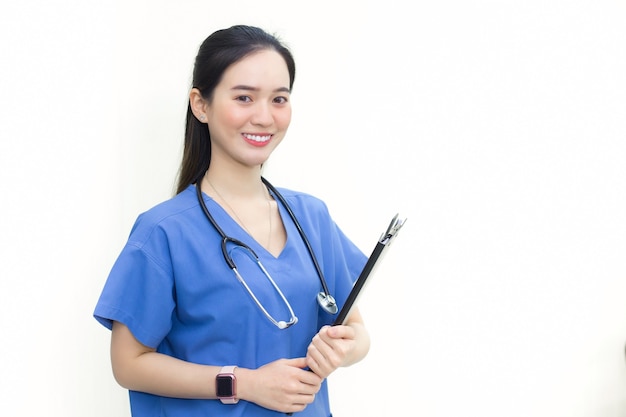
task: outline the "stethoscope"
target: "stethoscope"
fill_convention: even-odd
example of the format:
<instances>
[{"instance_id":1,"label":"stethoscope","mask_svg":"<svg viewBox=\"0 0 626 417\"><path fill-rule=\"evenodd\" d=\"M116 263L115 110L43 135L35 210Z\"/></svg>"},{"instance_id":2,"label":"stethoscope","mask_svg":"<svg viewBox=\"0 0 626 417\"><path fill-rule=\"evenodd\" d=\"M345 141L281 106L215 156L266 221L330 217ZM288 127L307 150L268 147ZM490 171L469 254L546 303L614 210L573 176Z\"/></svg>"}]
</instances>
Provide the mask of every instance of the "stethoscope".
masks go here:
<instances>
[{"instance_id":1,"label":"stethoscope","mask_svg":"<svg viewBox=\"0 0 626 417\"><path fill-rule=\"evenodd\" d=\"M226 234L217 223L209 211L204 201L199 183L196 183L196 194L201 207L204 214L212 225L221 236L221 248L223 256L226 262L235 274L238 280L245 288L256 304L269 320L280 329L285 329L297 323L298 319L295 314L288 300L267 271L254 251L245 243ZM277 320L267 311L258 299L240 274L232 258L228 252L227 246L228 242L243 249L256 263L282 300L289 311L290 317L289 321ZM317 301L322 309L330 314L337 314L338 308L335 299L330 293L325 279L314 252L306 235L295 215L283 196L262 176L261 180L270 191L281 203L286 210L297 229L305 245L316 270L318 276L323 290L317 294Z\"/></svg>"}]
</instances>

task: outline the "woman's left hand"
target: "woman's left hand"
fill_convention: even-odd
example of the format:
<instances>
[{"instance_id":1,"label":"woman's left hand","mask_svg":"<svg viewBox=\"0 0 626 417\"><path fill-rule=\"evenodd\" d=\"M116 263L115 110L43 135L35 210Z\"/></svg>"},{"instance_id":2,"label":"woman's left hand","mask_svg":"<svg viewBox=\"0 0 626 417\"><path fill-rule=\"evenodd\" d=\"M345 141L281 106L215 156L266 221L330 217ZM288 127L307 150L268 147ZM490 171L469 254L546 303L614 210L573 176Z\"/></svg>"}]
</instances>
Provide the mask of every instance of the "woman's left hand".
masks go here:
<instances>
[{"instance_id":1,"label":"woman's left hand","mask_svg":"<svg viewBox=\"0 0 626 417\"><path fill-rule=\"evenodd\" d=\"M363 359L368 353L370 346L370 339L362 318L358 308L354 308L348 317L345 325L329 326L323 326L313 338L307 350L306 363L309 369L322 378L326 378L339 367L347 367Z\"/></svg>"},{"instance_id":2,"label":"woman's left hand","mask_svg":"<svg viewBox=\"0 0 626 417\"><path fill-rule=\"evenodd\" d=\"M320 330L314 337L307 350L306 358L309 369L319 376L323 378L327 377L340 366L345 366L347 359L356 348L356 330L350 326L343 325L339 326L324 326Z\"/></svg>"}]
</instances>

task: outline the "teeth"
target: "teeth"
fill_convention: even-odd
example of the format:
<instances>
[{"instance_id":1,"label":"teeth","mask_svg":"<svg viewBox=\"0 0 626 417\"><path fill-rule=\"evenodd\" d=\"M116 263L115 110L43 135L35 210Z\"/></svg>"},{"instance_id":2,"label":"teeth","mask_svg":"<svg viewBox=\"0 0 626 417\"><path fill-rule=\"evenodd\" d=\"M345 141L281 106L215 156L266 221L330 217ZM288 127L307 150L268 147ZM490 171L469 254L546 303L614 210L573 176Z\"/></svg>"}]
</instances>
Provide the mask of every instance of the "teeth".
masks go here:
<instances>
[{"instance_id":1,"label":"teeth","mask_svg":"<svg viewBox=\"0 0 626 417\"><path fill-rule=\"evenodd\" d=\"M268 141L271 137L271 135L261 136L256 135L244 134L245 137L251 140L258 142L264 142Z\"/></svg>"}]
</instances>

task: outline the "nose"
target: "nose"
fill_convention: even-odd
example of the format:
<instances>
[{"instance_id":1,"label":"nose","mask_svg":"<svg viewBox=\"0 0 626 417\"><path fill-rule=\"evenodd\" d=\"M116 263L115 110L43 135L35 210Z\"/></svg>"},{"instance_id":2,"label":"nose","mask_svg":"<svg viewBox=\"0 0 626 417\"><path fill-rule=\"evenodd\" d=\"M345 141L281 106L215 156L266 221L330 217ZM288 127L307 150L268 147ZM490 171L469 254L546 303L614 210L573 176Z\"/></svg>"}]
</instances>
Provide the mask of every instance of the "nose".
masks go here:
<instances>
[{"instance_id":1,"label":"nose","mask_svg":"<svg viewBox=\"0 0 626 417\"><path fill-rule=\"evenodd\" d=\"M271 107L269 104L260 102L255 105L253 115L252 113L251 123L255 125L264 126L268 126L272 125L274 120Z\"/></svg>"}]
</instances>

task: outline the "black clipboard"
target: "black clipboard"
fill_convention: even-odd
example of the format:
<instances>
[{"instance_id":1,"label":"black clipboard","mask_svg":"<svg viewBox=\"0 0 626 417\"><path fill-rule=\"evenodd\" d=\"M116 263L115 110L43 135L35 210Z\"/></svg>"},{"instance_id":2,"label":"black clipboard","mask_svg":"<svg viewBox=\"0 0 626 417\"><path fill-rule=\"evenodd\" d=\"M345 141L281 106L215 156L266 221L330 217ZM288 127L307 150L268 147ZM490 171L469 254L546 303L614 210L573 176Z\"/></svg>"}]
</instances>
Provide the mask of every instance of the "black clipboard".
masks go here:
<instances>
[{"instance_id":1,"label":"black clipboard","mask_svg":"<svg viewBox=\"0 0 626 417\"><path fill-rule=\"evenodd\" d=\"M392 242L407 219L400 219L397 213L392 219L386 231L381 235L360 274L355 282L351 291L344 304L333 323L333 326L344 324L352 309L356 304L359 297L364 287L380 262Z\"/></svg>"}]
</instances>

